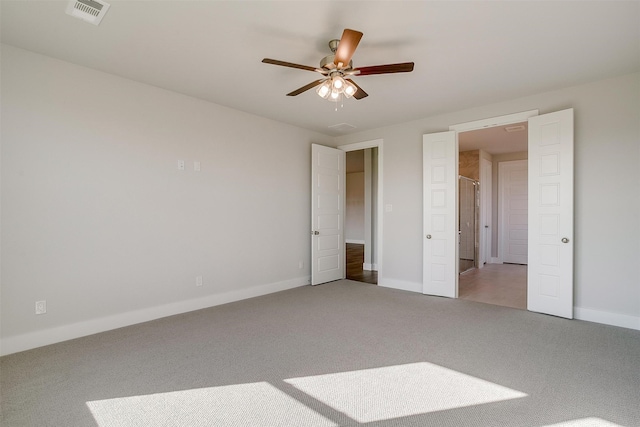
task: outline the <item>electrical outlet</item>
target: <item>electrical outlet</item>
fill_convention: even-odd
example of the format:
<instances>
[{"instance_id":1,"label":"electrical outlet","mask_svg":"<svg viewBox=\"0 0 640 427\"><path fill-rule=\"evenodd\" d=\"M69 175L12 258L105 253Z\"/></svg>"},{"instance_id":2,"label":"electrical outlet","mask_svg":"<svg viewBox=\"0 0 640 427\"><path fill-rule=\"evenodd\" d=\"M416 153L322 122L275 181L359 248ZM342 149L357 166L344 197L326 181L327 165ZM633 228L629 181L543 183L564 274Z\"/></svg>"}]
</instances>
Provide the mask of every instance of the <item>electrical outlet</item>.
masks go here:
<instances>
[{"instance_id":1,"label":"electrical outlet","mask_svg":"<svg viewBox=\"0 0 640 427\"><path fill-rule=\"evenodd\" d=\"M303 269L304 267L304 263L303 261L299 261L299 269Z\"/></svg>"},{"instance_id":2,"label":"electrical outlet","mask_svg":"<svg viewBox=\"0 0 640 427\"><path fill-rule=\"evenodd\" d=\"M185 170L185 161L183 160L178 160L178 170Z\"/></svg>"},{"instance_id":3,"label":"electrical outlet","mask_svg":"<svg viewBox=\"0 0 640 427\"><path fill-rule=\"evenodd\" d=\"M45 314L46 312L46 300L41 300L43 301L36 301L35 304L35 313L36 315Z\"/></svg>"},{"instance_id":4,"label":"electrical outlet","mask_svg":"<svg viewBox=\"0 0 640 427\"><path fill-rule=\"evenodd\" d=\"M201 275L196 277L196 286L198 286L198 287L203 285L203 278Z\"/></svg>"}]
</instances>

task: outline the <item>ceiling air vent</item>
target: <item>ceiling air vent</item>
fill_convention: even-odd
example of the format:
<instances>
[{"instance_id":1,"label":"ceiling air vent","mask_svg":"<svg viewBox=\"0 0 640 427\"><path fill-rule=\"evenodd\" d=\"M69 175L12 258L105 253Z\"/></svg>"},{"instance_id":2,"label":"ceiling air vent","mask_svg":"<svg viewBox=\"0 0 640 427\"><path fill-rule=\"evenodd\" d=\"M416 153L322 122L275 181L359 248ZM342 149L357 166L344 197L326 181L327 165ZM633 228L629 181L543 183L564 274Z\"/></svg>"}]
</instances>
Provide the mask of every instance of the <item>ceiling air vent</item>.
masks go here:
<instances>
[{"instance_id":1,"label":"ceiling air vent","mask_svg":"<svg viewBox=\"0 0 640 427\"><path fill-rule=\"evenodd\" d=\"M334 130L332 131L343 132L348 131L356 128L357 127L347 123L342 123L334 125L328 126L328 128Z\"/></svg>"},{"instance_id":2,"label":"ceiling air vent","mask_svg":"<svg viewBox=\"0 0 640 427\"><path fill-rule=\"evenodd\" d=\"M81 19L94 25L98 25L101 21L111 5L101 0L71 0L67 6L66 13L74 17Z\"/></svg>"},{"instance_id":3,"label":"ceiling air vent","mask_svg":"<svg viewBox=\"0 0 640 427\"><path fill-rule=\"evenodd\" d=\"M523 125L516 125L512 126L509 126L504 128L505 131L510 133L513 132L517 132L525 130L525 126Z\"/></svg>"}]
</instances>

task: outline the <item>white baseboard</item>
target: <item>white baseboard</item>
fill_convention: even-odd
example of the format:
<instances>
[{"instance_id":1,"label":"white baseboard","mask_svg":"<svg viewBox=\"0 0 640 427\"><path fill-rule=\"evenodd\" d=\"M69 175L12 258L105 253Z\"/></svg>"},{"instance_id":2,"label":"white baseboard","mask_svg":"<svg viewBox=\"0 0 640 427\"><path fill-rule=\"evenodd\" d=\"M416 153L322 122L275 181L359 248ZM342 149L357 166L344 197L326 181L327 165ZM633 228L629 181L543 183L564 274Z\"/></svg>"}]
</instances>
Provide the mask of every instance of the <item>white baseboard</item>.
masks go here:
<instances>
[{"instance_id":1,"label":"white baseboard","mask_svg":"<svg viewBox=\"0 0 640 427\"><path fill-rule=\"evenodd\" d=\"M363 240L349 239L345 239L345 243L356 244L360 244L364 245L365 243L365 241Z\"/></svg>"},{"instance_id":2,"label":"white baseboard","mask_svg":"<svg viewBox=\"0 0 640 427\"><path fill-rule=\"evenodd\" d=\"M491 257L490 262L492 264L502 264L502 263L499 258L495 257Z\"/></svg>"},{"instance_id":3,"label":"white baseboard","mask_svg":"<svg viewBox=\"0 0 640 427\"><path fill-rule=\"evenodd\" d=\"M0 341L0 355L2 356L43 346L119 328L178 314L210 307L268 294L307 285L311 282L309 276L274 283L259 285L244 289L206 296L201 298L194 299L167 304L85 321L15 336L6 337Z\"/></svg>"},{"instance_id":4,"label":"white baseboard","mask_svg":"<svg viewBox=\"0 0 640 427\"><path fill-rule=\"evenodd\" d=\"M363 263L363 270L370 271L378 271L377 264L373 264Z\"/></svg>"},{"instance_id":5,"label":"white baseboard","mask_svg":"<svg viewBox=\"0 0 640 427\"><path fill-rule=\"evenodd\" d=\"M626 328L640 330L640 317L632 316L623 314L601 311L578 307L574 307L574 318L576 319Z\"/></svg>"},{"instance_id":6,"label":"white baseboard","mask_svg":"<svg viewBox=\"0 0 640 427\"><path fill-rule=\"evenodd\" d=\"M394 279L383 278L385 279L378 278L378 286L386 287L396 289L415 292L422 293L422 283L412 282Z\"/></svg>"}]
</instances>

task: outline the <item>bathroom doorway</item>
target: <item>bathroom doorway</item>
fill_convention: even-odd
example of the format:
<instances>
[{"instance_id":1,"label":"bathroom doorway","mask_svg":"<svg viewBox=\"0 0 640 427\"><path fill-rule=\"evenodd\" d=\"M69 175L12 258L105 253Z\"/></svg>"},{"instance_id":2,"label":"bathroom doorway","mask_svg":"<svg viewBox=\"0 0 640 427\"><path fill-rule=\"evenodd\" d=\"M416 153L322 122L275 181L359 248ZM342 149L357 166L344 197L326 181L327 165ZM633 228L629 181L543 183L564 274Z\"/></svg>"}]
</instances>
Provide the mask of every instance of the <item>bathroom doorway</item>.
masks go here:
<instances>
[{"instance_id":1,"label":"bathroom doorway","mask_svg":"<svg viewBox=\"0 0 640 427\"><path fill-rule=\"evenodd\" d=\"M503 256L512 252L516 246L514 240L510 250L505 250L504 244L509 244L508 230L513 230L512 237L519 237L518 233L526 235L526 196L513 199L520 203L524 202L520 212L511 211L505 208L505 203L511 203L511 208L516 206L509 201L507 193L512 186L504 185L506 180L512 180L513 176L498 173L504 166L515 161L526 161L528 154L527 122L524 122L459 133L459 265L458 298L522 309L527 309L527 271L526 252L523 261L513 262ZM505 217L505 211L525 214ZM514 226L515 220L520 221ZM526 248L526 243L521 248Z\"/></svg>"}]
</instances>

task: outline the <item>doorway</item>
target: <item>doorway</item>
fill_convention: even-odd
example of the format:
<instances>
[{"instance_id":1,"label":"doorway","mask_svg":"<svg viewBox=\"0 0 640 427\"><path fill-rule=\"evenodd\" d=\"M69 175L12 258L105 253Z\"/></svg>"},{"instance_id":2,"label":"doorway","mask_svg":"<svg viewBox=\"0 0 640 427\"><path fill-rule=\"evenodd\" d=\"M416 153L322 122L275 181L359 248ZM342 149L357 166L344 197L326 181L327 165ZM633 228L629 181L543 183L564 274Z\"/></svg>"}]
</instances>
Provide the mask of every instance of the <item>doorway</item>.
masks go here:
<instances>
[{"instance_id":1,"label":"doorway","mask_svg":"<svg viewBox=\"0 0 640 427\"><path fill-rule=\"evenodd\" d=\"M458 298L459 290L457 227L458 204L457 193L459 133L477 129L490 128L527 121L528 131L528 208L527 310L572 319L573 315L573 264L574 248L573 237L574 207L573 182L574 110L571 108L539 115L537 110L450 126L450 131L423 134L423 294Z\"/></svg>"},{"instance_id":2,"label":"doorway","mask_svg":"<svg viewBox=\"0 0 640 427\"><path fill-rule=\"evenodd\" d=\"M459 172L461 176L459 184L459 230L460 234L458 298L521 309L527 309L527 189L528 127L525 121L459 133ZM485 253L479 257L475 255L482 247ZM471 238L475 235L479 236L471 247ZM471 190L472 184L479 186L475 191ZM477 227L473 225L477 213Z\"/></svg>"},{"instance_id":3,"label":"doorway","mask_svg":"<svg viewBox=\"0 0 640 427\"><path fill-rule=\"evenodd\" d=\"M345 250L346 258L345 262L347 279L377 285L378 277L375 245L377 224L377 193L378 147L362 149L346 152L345 223Z\"/></svg>"}]
</instances>

